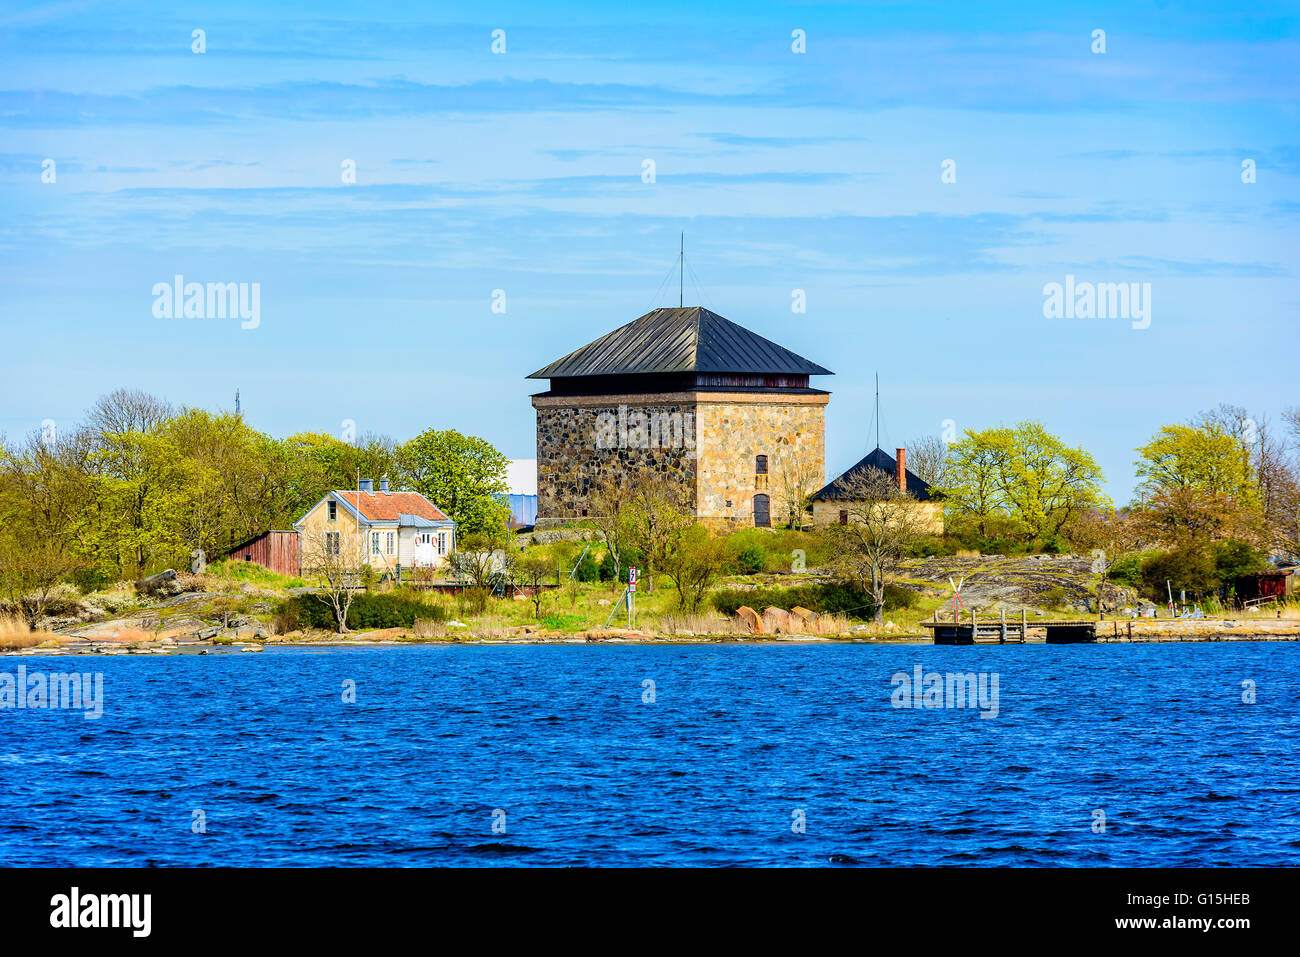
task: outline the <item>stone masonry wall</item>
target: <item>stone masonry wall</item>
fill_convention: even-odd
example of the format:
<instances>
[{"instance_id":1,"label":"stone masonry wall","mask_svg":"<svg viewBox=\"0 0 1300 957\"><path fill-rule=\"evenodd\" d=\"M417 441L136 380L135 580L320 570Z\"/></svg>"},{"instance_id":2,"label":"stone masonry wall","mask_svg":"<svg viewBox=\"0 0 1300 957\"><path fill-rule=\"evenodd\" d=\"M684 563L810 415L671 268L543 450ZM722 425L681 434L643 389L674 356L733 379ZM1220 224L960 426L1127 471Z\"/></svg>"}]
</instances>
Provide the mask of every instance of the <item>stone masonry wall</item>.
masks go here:
<instances>
[{"instance_id":1,"label":"stone masonry wall","mask_svg":"<svg viewBox=\"0 0 1300 957\"><path fill-rule=\"evenodd\" d=\"M910 501L907 507L915 509L916 513L914 525L925 534L941 535L944 530L942 507L939 503L932 501ZM838 523L840 511L846 508L846 502L835 500L813 502L813 525L823 526Z\"/></svg>"},{"instance_id":2,"label":"stone masonry wall","mask_svg":"<svg viewBox=\"0 0 1300 957\"><path fill-rule=\"evenodd\" d=\"M537 417L538 529L552 528L587 516L591 488L608 477L625 483L648 471L669 476L680 482L690 507L703 522L722 525L753 525L753 495L769 494L771 524L785 521L786 475L801 474L810 493L825 483L824 411L828 395L805 394L685 392L660 394L587 397L534 396ZM756 476L756 456L768 456L768 475Z\"/></svg>"},{"instance_id":3,"label":"stone masonry wall","mask_svg":"<svg viewBox=\"0 0 1300 957\"><path fill-rule=\"evenodd\" d=\"M558 526L588 516L591 489L607 479L622 482L633 481L638 474L655 473L678 481L692 510L695 505L695 405L689 394L664 394L655 396L534 397L537 419L538 530Z\"/></svg>"},{"instance_id":4,"label":"stone masonry wall","mask_svg":"<svg viewBox=\"0 0 1300 957\"><path fill-rule=\"evenodd\" d=\"M786 519L787 484L796 485L795 476L802 477L807 494L821 488L825 481L824 412L828 395L733 394L716 396L702 392L697 417L698 492L697 515L706 522L723 525L753 526L753 496L760 493L769 495L771 526L783 524ZM769 467L766 476L756 475L756 457L766 454Z\"/></svg>"}]
</instances>

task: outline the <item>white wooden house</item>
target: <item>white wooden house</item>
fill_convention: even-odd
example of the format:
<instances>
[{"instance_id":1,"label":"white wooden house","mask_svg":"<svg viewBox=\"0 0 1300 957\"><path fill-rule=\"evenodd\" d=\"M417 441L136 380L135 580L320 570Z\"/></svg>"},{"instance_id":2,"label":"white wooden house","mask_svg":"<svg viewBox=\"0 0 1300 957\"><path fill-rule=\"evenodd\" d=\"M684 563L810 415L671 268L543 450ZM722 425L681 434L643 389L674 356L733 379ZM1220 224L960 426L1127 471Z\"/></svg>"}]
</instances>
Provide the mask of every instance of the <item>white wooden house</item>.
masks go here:
<instances>
[{"instance_id":1,"label":"white wooden house","mask_svg":"<svg viewBox=\"0 0 1300 957\"><path fill-rule=\"evenodd\" d=\"M455 549L456 524L437 506L419 493L390 491L387 479L382 479L379 491L373 491L373 480L362 478L360 490L335 490L328 493L292 526L305 541L320 536L334 536L334 541L357 541L364 550L369 564L378 572L400 577L402 570L418 566L443 567Z\"/></svg>"}]
</instances>

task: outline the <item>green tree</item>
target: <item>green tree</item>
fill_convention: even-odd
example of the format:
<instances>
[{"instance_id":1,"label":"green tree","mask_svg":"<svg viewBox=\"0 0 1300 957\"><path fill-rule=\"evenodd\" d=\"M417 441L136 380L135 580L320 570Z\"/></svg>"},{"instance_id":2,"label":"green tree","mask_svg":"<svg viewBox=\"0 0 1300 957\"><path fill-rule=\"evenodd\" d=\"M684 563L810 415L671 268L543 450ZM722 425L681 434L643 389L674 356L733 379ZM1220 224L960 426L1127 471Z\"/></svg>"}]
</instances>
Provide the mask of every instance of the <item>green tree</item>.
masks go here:
<instances>
[{"instance_id":1,"label":"green tree","mask_svg":"<svg viewBox=\"0 0 1300 957\"><path fill-rule=\"evenodd\" d=\"M1149 442L1137 449L1140 457L1135 464L1137 473L1148 493L1188 489L1198 492L1227 495L1245 507L1258 503L1258 491L1248 452L1239 439L1217 422L1205 421L1198 425L1163 425Z\"/></svg>"},{"instance_id":2,"label":"green tree","mask_svg":"<svg viewBox=\"0 0 1300 957\"><path fill-rule=\"evenodd\" d=\"M725 557L725 542L712 536L701 525L682 527L662 557L662 572L674 585L677 597L677 608L685 614L694 614L699 610L710 588L720 575Z\"/></svg>"},{"instance_id":3,"label":"green tree","mask_svg":"<svg viewBox=\"0 0 1300 957\"><path fill-rule=\"evenodd\" d=\"M73 535L85 489L72 466L76 455L70 451L75 442L47 443L34 434L21 449L11 451L0 445L0 591L10 608L22 614L30 626L36 627L61 581L82 566Z\"/></svg>"},{"instance_id":4,"label":"green tree","mask_svg":"<svg viewBox=\"0 0 1300 957\"><path fill-rule=\"evenodd\" d=\"M470 533L458 537L458 549L448 558L448 565L453 574L470 582L474 588L487 594L508 580L518 557L512 549L503 547L502 536L480 533Z\"/></svg>"},{"instance_id":5,"label":"green tree","mask_svg":"<svg viewBox=\"0 0 1300 957\"><path fill-rule=\"evenodd\" d=\"M952 445L942 490L947 497L947 508L977 521L983 536L992 518L1006 515L1020 524L1031 538L1044 542L1056 541L1063 529L1094 507L1110 504L1100 491L1104 476L1092 455L1082 448L1071 448L1037 422L1025 421L1013 427L1000 427L980 431L966 430L962 440Z\"/></svg>"},{"instance_id":6,"label":"green tree","mask_svg":"<svg viewBox=\"0 0 1300 957\"><path fill-rule=\"evenodd\" d=\"M675 482L659 474L648 473L642 475L632 484L625 508L627 519L627 542L641 554L645 562L644 579L647 592L654 592L655 572L663 568L668 555L687 528L694 524L681 487Z\"/></svg>"},{"instance_id":7,"label":"green tree","mask_svg":"<svg viewBox=\"0 0 1300 957\"><path fill-rule=\"evenodd\" d=\"M496 534L505 527L510 508L503 498L507 491L506 476L508 459L482 438L464 435L454 430L429 429L399 447L397 455L405 485L426 496L457 523L460 534Z\"/></svg>"},{"instance_id":8,"label":"green tree","mask_svg":"<svg viewBox=\"0 0 1300 957\"><path fill-rule=\"evenodd\" d=\"M609 578L614 588L621 579L620 571L623 566L623 557L627 542L632 533L629 527L631 519L632 486L623 481L611 478L594 485L589 491L588 502L591 517L589 521L598 530L607 548L606 560L611 566Z\"/></svg>"},{"instance_id":9,"label":"green tree","mask_svg":"<svg viewBox=\"0 0 1300 957\"><path fill-rule=\"evenodd\" d=\"M874 606L873 617L877 624L882 623L885 603L886 576L896 572L909 547L923 532L925 520L912 496L900 489L892 476L878 470L869 470L865 473L843 481L843 497L839 502L846 515L845 523L828 525L825 532L834 544L833 567L840 578L871 594Z\"/></svg>"},{"instance_id":10,"label":"green tree","mask_svg":"<svg viewBox=\"0 0 1300 957\"><path fill-rule=\"evenodd\" d=\"M549 559L536 552L527 552L514 563L512 571L515 582L523 587L532 589L532 594L527 596L533 604L535 618L541 619L540 611L544 595L543 584L555 574L555 569Z\"/></svg>"},{"instance_id":11,"label":"green tree","mask_svg":"<svg viewBox=\"0 0 1300 957\"><path fill-rule=\"evenodd\" d=\"M158 433L127 432L102 435L99 449L91 455L89 463L96 480L96 513L94 526L89 532L89 549L115 564L121 572L134 576L163 566L187 563L192 547L185 541L184 527L190 487L201 480L195 462L184 457L173 442Z\"/></svg>"}]
</instances>

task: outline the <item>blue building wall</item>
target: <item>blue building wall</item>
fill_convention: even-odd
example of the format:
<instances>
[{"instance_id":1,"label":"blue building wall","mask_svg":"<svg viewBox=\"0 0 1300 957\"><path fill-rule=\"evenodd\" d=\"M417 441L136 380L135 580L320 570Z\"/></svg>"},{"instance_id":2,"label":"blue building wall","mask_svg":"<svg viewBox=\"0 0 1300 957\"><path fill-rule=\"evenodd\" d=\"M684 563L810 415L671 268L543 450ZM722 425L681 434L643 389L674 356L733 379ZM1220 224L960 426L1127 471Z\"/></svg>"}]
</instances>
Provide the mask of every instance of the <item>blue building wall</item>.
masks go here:
<instances>
[{"instance_id":1,"label":"blue building wall","mask_svg":"<svg viewBox=\"0 0 1300 957\"><path fill-rule=\"evenodd\" d=\"M538 507L538 495L512 494L508 496L512 519L517 525L534 525L536 520Z\"/></svg>"}]
</instances>

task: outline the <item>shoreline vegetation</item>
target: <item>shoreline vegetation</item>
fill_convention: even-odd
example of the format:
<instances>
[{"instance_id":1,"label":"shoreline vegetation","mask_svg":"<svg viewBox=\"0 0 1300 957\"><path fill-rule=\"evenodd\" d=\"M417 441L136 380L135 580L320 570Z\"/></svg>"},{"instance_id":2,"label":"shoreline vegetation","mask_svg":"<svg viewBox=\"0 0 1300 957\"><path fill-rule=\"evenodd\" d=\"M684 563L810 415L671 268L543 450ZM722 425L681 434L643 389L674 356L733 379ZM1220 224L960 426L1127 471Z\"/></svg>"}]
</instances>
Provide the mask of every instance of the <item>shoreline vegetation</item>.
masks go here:
<instances>
[{"instance_id":1,"label":"shoreline vegetation","mask_svg":"<svg viewBox=\"0 0 1300 957\"><path fill-rule=\"evenodd\" d=\"M319 622L328 620L326 606L303 581L243 563L218 563L201 574L179 573L145 589L126 583L86 596L56 596L44 626L33 629L15 616L0 620L0 655L175 654L221 651L257 652L269 647L395 647L425 644L704 643L933 643L922 621L952 620L952 578L962 579L962 619L973 606L982 620L1027 618L1029 643L1043 642L1046 623L1067 620L1100 620L1097 643L1300 639L1300 604L1287 602L1203 618L1172 618L1128 590L1110 585L1091 559L1068 555L922 557L902 562L893 580L883 622L873 622L870 608L827 611L804 618L770 603L781 602L806 612L796 601L850 602L854 593L837 591L821 569L733 575L717 583L709 604L688 615L676 610L676 593L668 587L638 594L637 628L629 628L624 608L613 613L624 584L576 579L542 590L540 608L523 588L510 597L482 596L469 589L456 596L380 582L357 591L352 610L361 617L348 633L302 622L304 608ZM767 627L755 634L735 607L740 601L752 601ZM387 613L407 616L403 625L383 621ZM1134 617L1155 612L1164 617Z\"/></svg>"},{"instance_id":2,"label":"shoreline vegetation","mask_svg":"<svg viewBox=\"0 0 1300 957\"><path fill-rule=\"evenodd\" d=\"M379 434L341 439L306 432L279 439L250 428L240 414L181 408L144 393L121 390L101 398L77 428L0 443L0 652L156 652L309 644L599 641L929 641L922 624L959 615L1027 623L1030 642L1046 622L1104 622L1097 639L1130 639L1295 638L1300 612L1295 584L1300 537L1300 407L1287 409L1278 424L1228 404L1160 429L1134 452L1139 485L1130 504L1117 508L1102 492L1104 477L1092 456L1033 421L915 439L906 447L908 472L866 469L842 486L838 509L814 523L813 497L821 479L758 455L754 483L771 492L770 508L722 520L700 519L687 482L641 463L585 480L583 517L525 532L513 526L505 497L507 458L480 437L432 428L401 444ZM455 544L442 565L373 564L380 543L340 543L339 531L302 531L294 577L224 556L251 535L289 526L331 489L350 488L364 476L390 477L393 491L417 490L456 522ZM923 502L910 490L911 475L933 493ZM630 570L638 569L634 603L629 600Z\"/></svg>"}]
</instances>

